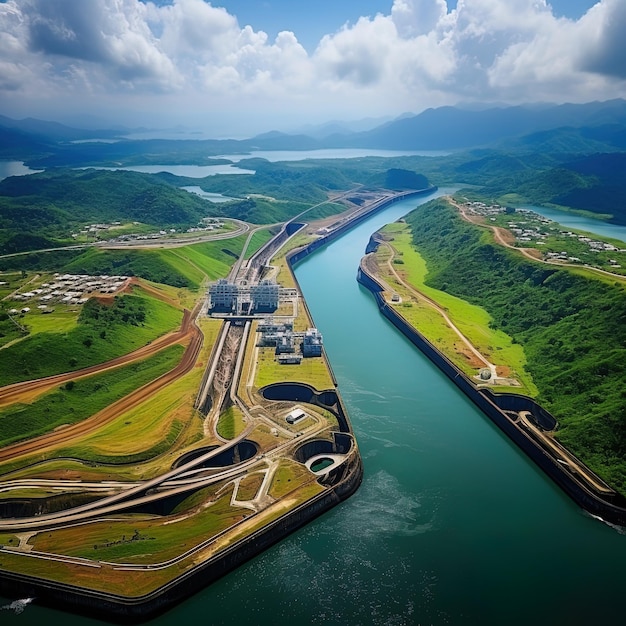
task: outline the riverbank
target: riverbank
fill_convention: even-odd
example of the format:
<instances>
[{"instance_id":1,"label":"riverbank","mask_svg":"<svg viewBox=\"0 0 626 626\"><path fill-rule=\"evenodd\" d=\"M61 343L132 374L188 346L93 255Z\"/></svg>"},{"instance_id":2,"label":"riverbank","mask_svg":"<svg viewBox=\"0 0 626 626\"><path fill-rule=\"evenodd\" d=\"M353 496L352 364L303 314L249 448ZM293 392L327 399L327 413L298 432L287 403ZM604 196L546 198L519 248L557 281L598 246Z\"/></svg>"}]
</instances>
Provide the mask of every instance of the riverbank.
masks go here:
<instances>
[{"instance_id":1,"label":"riverbank","mask_svg":"<svg viewBox=\"0 0 626 626\"><path fill-rule=\"evenodd\" d=\"M383 296L384 286L368 271L367 264L362 261L356 279L373 294L380 312L417 347L515 443L584 510L614 524L626 525L626 499L606 486L603 481L580 461L556 442L549 443L544 433L553 430L557 425L556 420L532 399L514 394L495 394L488 390L481 389L416 329L405 320L397 310L389 305ZM377 246L376 240L372 238L365 253L371 253Z\"/></svg>"}]
</instances>

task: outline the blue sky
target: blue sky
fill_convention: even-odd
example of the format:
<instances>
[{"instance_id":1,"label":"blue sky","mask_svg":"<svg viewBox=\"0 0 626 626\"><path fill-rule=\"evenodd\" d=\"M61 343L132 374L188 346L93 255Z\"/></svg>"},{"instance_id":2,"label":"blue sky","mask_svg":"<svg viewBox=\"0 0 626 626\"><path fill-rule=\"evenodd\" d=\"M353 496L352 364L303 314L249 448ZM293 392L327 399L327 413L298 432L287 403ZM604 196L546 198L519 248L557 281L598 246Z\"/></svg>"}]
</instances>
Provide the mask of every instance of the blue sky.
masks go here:
<instances>
[{"instance_id":1,"label":"blue sky","mask_svg":"<svg viewBox=\"0 0 626 626\"><path fill-rule=\"evenodd\" d=\"M224 0L216 4L224 7L237 16L241 25L249 24L274 36L282 30L293 30L303 45L311 51L316 47L322 37L337 30L346 23L354 23L362 16L373 16L379 13L388 13L392 2L383 0ZM553 0L550 4L555 15L578 19L594 4L596 0ZM447 5L450 10L455 9L457 4L456 0L448 0Z\"/></svg>"},{"instance_id":2,"label":"blue sky","mask_svg":"<svg viewBox=\"0 0 626 626\"><path fill-rule=\"evenodd\" d=\"M581 102L626 97L626 0L421 0L79 0L0 0L0 113L14 117L36 116L71 123L90 116L106 123L161 126L185 125L221 136L240 136L272 129L287 130L305 124L392 116L438 106L471 103Z\"/></svg>"}]
</instances>

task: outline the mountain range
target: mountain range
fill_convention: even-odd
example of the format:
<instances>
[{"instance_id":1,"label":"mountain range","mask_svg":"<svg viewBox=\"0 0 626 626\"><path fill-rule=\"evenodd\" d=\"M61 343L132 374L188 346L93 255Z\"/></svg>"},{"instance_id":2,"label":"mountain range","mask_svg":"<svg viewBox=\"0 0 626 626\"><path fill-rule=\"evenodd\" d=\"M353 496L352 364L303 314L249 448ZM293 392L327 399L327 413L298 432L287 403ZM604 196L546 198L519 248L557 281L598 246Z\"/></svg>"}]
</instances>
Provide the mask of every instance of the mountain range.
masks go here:
<instances>
[{"instance_id":1,"label":"mountain range","mask_svg":"<svg viewBox=\"0 0 626 626\"><path fill-rule=\"evenodd\" d=\"M617 100L581 104L502 106L476 110L449 106L426 110L417 115L405 115L367 130L350 132L345 125L330 124L320 128L310 128L310 134L292 134L273 131L245 140L197 140L209 154L220 154L227 150L278 149L366 148L400 150L459 150L482 146L502 146L519 151L533 150L539 146L553 150L561 144L575 153L626 149L626 100ZM57 151L60 144L64 146L64 152L80 152L80 144L70 143L97 139L118 140L126 146L134 142L124 138L119 129L78 129L54 122L32 119L16 120L0 115L0 158L22 158L26 155L35 156ZM106 154L105 144L98 142L96 150ZM179 142L169 139L171 146Z\"/></svg>"}]
</instances>

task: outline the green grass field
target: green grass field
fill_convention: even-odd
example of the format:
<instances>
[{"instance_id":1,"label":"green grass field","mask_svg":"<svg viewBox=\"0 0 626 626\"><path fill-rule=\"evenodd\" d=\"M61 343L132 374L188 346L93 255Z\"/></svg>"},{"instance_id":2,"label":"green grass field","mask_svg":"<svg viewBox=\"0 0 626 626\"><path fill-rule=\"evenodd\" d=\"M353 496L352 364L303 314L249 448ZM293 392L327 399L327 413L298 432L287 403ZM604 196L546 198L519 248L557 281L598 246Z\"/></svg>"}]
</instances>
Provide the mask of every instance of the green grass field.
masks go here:
<instances>
[{"instance_id":1,"label":"green grass field","mask_svg":"<svg viewBox=\"0 0 626 626\"><path fill-rule=\"evenodd\" d=\"M261 229L255 232L252 237L246 251L245 258L248 259L262 247L266 243L275 235L270 229L272 227L266 227L268 228Z\"/></svg>"},{"instance_id":2,"label":"green grass field","mask_svg":"<svg viewBox=\"0 0 626 626\"><path fill-rule=\"evenodd\" d=\"M492 328L492 321L488 313L482 308L445 292L432 288L425 284L428 271L425 261L411 243L410 226L397 222L387 226L381 231L387 236L393 238L391 244L397 252L396 259L401 259L402 263L394 266L400 276L419 291L435 301L443 309L458 328L480 352L484 356L494 364L510 370L510 375L518 379L522 386L516 390L535 397L538 392L530 376L526 370L526 359L522 345L513 343L511 338L503 332ZM462 346L459 337L449 327L442 316L429 306L413 304L408 306L400 304L397 308L403 316L467 373L471 375L476 374L476 369L470 366L467 360L454 345ZM381 257L380 266L386 272L386 258ZM384 254L383 246L380 254Z\"/></svg>"},{"instance_id":3,"label":"green grass field","mask_svg":"<svg viewBox=\"0 0 626 626\"><path fill-rule=\"evenodd\" d=\"M201 325L205 339L196 367L183 377L159 391L139 406L121 415L98 431L57 452L62 455L125 465L120 470L120 477L125 476L130 480L151 476L169 467L180 454L196 446L197 442L202 440L202 422L192 407L203 375L205 366L221 325L219 320L203 319Z\"/></svg>"},{"instance_id":4,"label":"green grass field","mask_svg":"<svg viewBox=\"0 0 626 626\"><path fill-rule=\"evenodd\" d=\"M2 446L49 432L63 425L74 424L87 418L131 392L173 368L182 356L183 348L179 346L172 346L152 357L114 370L63 385L55 391L42 396L32 404L12 405L0 411L0 445Z\"/></svg>"},{"instance_id":5,"label":"green grass field","mask_svg":"<svg viewBox=\"0 0 626 626\"><path fill-rule=\"evenodd\" d=\"M132 351L177 328L181 322L182 312L171 305L146 295L118 296L118 303L125 303L128 307L143 310L144 321L136 324L126 323L122 319L110 321L92 319L81 324L76 316L72 322L70 313L64 318L59 330L54 332L42 330L4 348L0 353L0 386L76 370L107 361Z\"/></svg>"},{"instance_id":6,"label":"green grass field","mask_svg":"<svg viewBox=\"0 0 626 626\"><path fill-rule=\"evenodd\" d=\"M179 554L185 546L190 548L230 526L236 521L247 516L250 511L230 506L230 493L233 489L229 489L210 506L200 510L197 514L170 525L156 525L152 521L132 520L125 522L100 522L84 526L79 534L72 528L39 534L34 543L36 549L54 552L59 549L63 554L106 561L144 563L160 562Z\"/></svg>"},{"instance_id":7,"label":"green grass field","mask_svg":"<svg viewBox=\"0 0 626 626\"><path fill-rule=\"evenodd\" d=\"M237 406L231 406L220 415L217 425L217 431L220 436L226 439L233 439L242 433L245 428L245 424L242 411Z\"/></svg>"},{"instance_id":8,"label":"green grass field","mask_svg":"<svg viewBox=\"0 0 626 626\"><path fill-rule=\"evenodd\" d=\"M288 381L306 383L318 390L333 389L334 385L324 359L320 357L316 357L303 359L299 365L287 364L280 364L275 359L274 348L260 348L255 379L255 387L260 388L272 383Z\"/></svg>"}]
</instances>

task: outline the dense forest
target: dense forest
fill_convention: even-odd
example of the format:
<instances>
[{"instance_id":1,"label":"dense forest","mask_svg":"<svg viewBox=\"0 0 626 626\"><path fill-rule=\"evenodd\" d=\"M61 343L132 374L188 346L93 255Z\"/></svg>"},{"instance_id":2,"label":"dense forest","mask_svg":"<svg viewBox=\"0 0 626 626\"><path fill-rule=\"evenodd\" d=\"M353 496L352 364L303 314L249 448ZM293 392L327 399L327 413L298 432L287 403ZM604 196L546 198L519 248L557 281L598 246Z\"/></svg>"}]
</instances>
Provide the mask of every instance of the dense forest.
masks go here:
<instances>
[{"instance_id":1,"label":"dense forest","mask_svg":"<svg viewBox=\"0 0 626 626\"><path fill-rule=\"evenodd\" d=\"M428 264L428 284L483 307L492 315L494 325L508 334L524 347L528 360L528 368L540 392L539 400L560 422L558 438L613 486L626 494L626 295L623 284L615 283L530 261L518 254L495 244L487 231L463 221L450 205L441 199L419 207L406 218L412 229L413 242Z\"/></svg>"}]
</instances>

